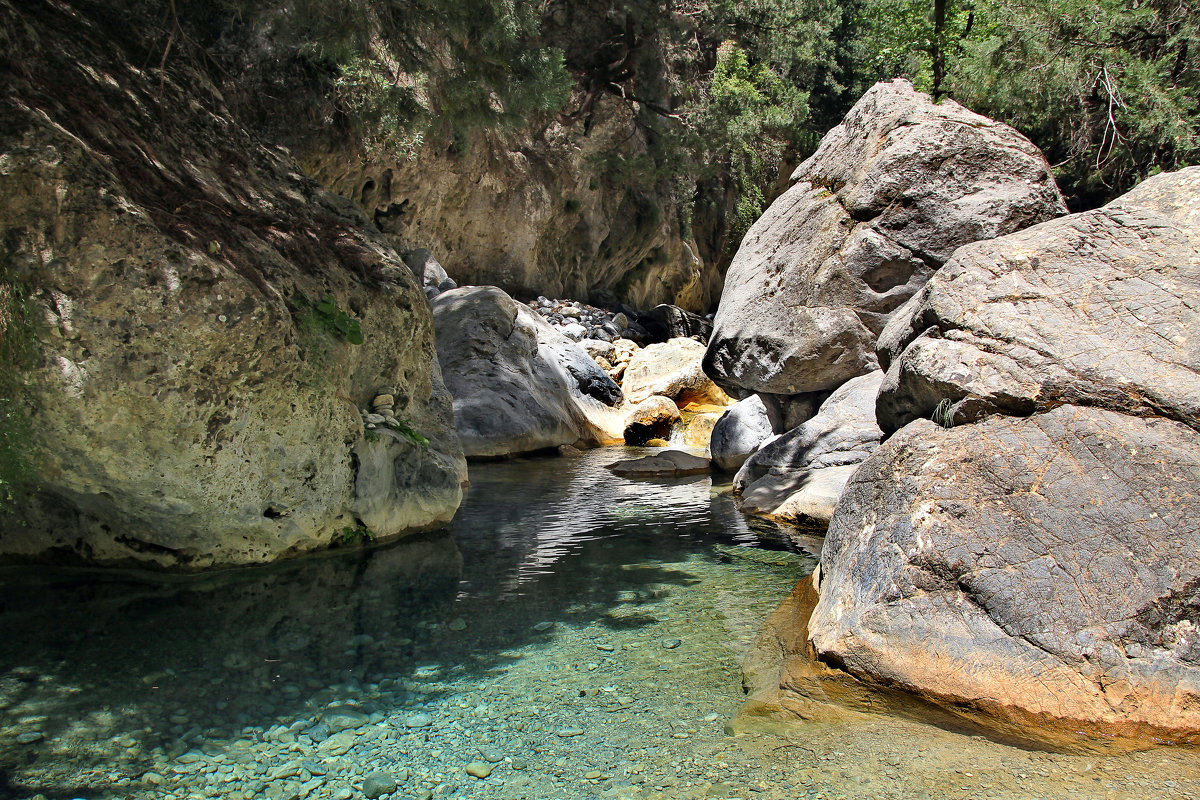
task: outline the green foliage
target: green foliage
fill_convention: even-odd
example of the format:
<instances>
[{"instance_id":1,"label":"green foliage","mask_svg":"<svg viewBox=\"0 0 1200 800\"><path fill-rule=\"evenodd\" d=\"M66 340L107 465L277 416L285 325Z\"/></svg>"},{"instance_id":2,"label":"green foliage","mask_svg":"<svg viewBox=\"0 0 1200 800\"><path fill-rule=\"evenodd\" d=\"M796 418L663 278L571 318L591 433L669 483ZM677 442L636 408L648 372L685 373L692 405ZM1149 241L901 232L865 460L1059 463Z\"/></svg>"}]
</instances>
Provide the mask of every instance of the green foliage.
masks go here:
<instances>
[{"instance_id":1,"label":"green foliage","mask_svg":"<svg viewBox=\"0 0 1200 800\"><path fill-rule=\"evenodd\" d=\"M37 446L31 436L33 425L28 409L29 398L23 375L42 357L37 335L37 309L32 300L29 288L20 281L0 271L0 511L9 511L17 491L29 486L33 480Z\"/></svg>"},{"instance_id":2,"label":"green foliage","mask_svg":"<svg viewBox=\"0 0 1200 800\"><path fill-rule=\"evenodd\" d=\"M408 420L400 419L395 423L388 423L388 427L398 433L414 445L428 449L430 445L430 440L414 428Z\"/></svg>"},{"instance_id":3,"label":"green foliage","mask_svg":"<svg viewBox=\"0 0 1200 800\"><path fill-rule=\"evenodd\" d=\"M951 400L944 398L938 402L931 414L931 420L936 424L944 428L948 429L954 426L953 418L954 414L953 404Z\"/></svg>"},{"instance_id":4,"label":"green foliage","mask_svg":"<svg viewBox=\"0 0 1200 800\"><path fill-rule=\"evenodd\" d=\"M338 306L335 298L331 295L327 295L314 302L301 296L294 300L303 317L306 328L319 330L336 339L344 341L352 345L362 345L364 340L360 320Z\"/></svg>"},{"instance_id":5,"label":"green foliage","mask_svg":"<svg viewBox=\"0 0 1200 800\"><path fill-rule=\"evenodd\" d=\"M950 96L978 112L1014 125L1038 145L1055 167L1056 179L1075 209L1100 205L1152 173L1200 162L1200 13L1180 0L947 0L945 26L940 44L946 60L946 88ZM930 91L933 81L934 32L931 0L871 0L860 7L856 89L861 92L876 80L902 76L910 77L918 89Z\"/></svg>"},{"instance_id":6,"label":"green foliage","mask_svg":"<svg viewBox=\"0 0 1200 800\"><path fill-rule=\"evenodd\" d=\"M240 37L250 49L265 31L273 46L267 55L290 51L294 65L309 83L308 89L324 95L329 104L326 119L344 127L375 156L411 158L430 135L457 143L481 131L508 131L560 110L569 98L571 79L563 64L561 52L538 42L542 3L535 0L378 0L367 2L335 0L221 0L224 21L204 31L209 53L223 53L229 39ZM192 18L212 20L212 4L193 0ZM248 96L256 97L255 87L244 87Z\"/></svg>"},{"instance_id":7,"label":"green foliage","mask_svg":"<svg viewBox=\"0 0 1200 800\"><path fill-rule=\"evenodd\" d=\"M1040 145L1055 166L1060 185L1077 206L1098 205L1155 171L1177 168L1200 161L1200 16L1190 4L1176 0L1038 0L985 0L977 12L993 22L984 35L968 43L951 76L954 95L972 108L1011 123Z\"/></svg>"},{"instance_id":8,"label":"green foliage","mask_svg":"<svg viewBox=\"0 0 1200 800\"><path fill-rule=\"evenodd\" d=\"M373 531L360 521L356 525L344 527L341 534L341 543L346 545L359 544L365 544L374 541L376 537Z\"/></svg>"}]
</instances>

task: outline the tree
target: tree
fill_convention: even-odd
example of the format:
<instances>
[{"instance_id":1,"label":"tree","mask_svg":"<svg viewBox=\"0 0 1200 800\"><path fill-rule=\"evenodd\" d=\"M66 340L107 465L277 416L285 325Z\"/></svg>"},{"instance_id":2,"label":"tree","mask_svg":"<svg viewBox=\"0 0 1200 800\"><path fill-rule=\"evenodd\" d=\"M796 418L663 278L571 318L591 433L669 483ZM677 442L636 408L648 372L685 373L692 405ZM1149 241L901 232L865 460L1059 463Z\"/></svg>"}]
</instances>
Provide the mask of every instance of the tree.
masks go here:
<instances>
[{"instance_id":1,"label":"tree","mask_svg":"<svg viewBox=\"0 0 1200 800\"><path fill-rule=\"evenodd\" d=\"M1177 168L1200 160L1200 17L1186 0L985 0L977 11L992 23L966 44L949 74L952 95L974 109L1014 125L1040 146L1056 169L1059 184L1076 209L1099 205L1153 172Z\"/></svg>"}]
</instances>

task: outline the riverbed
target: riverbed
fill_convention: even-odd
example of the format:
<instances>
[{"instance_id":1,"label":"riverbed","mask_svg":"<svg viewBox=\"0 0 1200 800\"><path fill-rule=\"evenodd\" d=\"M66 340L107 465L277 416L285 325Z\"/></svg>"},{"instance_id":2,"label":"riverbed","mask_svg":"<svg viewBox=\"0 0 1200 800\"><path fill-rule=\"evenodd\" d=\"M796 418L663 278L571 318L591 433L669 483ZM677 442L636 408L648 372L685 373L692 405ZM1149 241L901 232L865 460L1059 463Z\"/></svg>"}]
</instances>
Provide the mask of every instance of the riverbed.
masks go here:
<instances>
[{"instance_id":1,"label":"riverbed","mask_svg":"<svg viewBox=\"0 0 1200 800\"><path fill-rule=\"evenodd\" d=\"M326 555L197 577L11 567L0 572L0 798L272 798L529 798L535 800L601 798L1184 798L1200 796L1197 753L1186 749L1069 753L1024 748L916 719L856 713L823 715L820 723L750 726L736 714L743 700L740 665L766 618L814 566L820 539L748 520L735 511L727 489L707 477L652 481L617 479L604 466L641 450L608 447L578 456L472 465L468 497L450 529L375 547L353 540Z\"/></svg>"}]
</instances>

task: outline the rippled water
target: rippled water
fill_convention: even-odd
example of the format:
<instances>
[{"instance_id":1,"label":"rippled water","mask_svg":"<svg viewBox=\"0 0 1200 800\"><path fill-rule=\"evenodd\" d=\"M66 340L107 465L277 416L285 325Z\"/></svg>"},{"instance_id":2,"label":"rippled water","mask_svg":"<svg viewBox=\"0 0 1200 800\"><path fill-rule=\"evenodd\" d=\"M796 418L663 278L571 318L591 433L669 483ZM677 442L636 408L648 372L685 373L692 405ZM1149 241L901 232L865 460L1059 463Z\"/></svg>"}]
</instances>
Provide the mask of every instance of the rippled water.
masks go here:
<instances>
[{"instance_id":1,"label":"rippled water","mask_svg":"<svg viewBox=\"0 0 1200 800\"><path fill-rule=\"evenodd\" d=\"M707 478L658 481L618 479L603 467L629 452L608 448L578 457L473 465L468 499L449 532L413 537L391 546L336 552L275 567L175 578L11 568L0 572L0 798L327 798L709 798L875 798L1200 797L1194 752L1168 749L1115 756L1069 756L1023 750L911 721L849 713L842 719L732 735L728 724L741 702L739 662L766 616L815 563L804 552L782 546L774 529L750 526Z\"/></svg>"}]
</instances>

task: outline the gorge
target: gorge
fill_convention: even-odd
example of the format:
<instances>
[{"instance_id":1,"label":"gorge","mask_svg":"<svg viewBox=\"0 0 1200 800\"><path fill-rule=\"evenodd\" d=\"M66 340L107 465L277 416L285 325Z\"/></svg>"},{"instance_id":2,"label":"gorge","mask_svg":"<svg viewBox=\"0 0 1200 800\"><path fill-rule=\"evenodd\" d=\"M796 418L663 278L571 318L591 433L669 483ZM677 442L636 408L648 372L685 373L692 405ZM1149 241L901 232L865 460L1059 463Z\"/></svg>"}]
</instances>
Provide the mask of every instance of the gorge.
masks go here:
<instances>
[{"instance_id":1,"label":"gorge","mask_svg":"<svg viewBox=\"0 0 1200 800\"><path fill-rule=\"evenodd\" d=\"M966 23L952 71L885 69L854 48L883 43L890 6L854 3L836 14L818 3L398 3L250 2L0 0L5 84L0 122L0 800L410 798L1189 798L1200 794L1200 576L1200 171L1182 139L1161 140L1151 165L1129 125L1094 167L1061 158L1063 141L994 103L969 72L985 40ZM1200 41L1171 54L1173 92L1195 77ZM1186 42L1192 28L1164 9L1139 9ZM971 7L994 38L1001 3Z\"/></svg>"}]
</instances>

